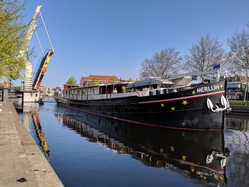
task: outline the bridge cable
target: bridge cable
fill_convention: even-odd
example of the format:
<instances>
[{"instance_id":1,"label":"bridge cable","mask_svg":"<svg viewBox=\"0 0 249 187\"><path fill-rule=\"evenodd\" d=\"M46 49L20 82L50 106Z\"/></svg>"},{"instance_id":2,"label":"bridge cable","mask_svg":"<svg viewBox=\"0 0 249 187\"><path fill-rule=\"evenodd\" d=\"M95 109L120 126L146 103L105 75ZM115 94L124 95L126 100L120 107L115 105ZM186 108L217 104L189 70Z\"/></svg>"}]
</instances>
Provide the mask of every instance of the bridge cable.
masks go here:
<instances>
[{"instance_id":1,"label":"bridge cable","mask_svg":"<svg viewBox=\"0 0 249 187\"><path fill-rule=\"evenodd\" d=\"M39 13L43 23L47 36L50 43L50 45L53 51L54 51L54 49L50 38L48 32L44 21L40 10Z\"/></svg>"},{"instance_id":2,"label":"bridge cable","mask_svg":"<svg viewBox=\"0 0 249 187\"><path fill-rule=\"evenodd\" d=\"M40 47L43 55L44 57L44 51L41 44L39 37L37 32L35 31L36 36Z\"/></svg>"}]
</instances>

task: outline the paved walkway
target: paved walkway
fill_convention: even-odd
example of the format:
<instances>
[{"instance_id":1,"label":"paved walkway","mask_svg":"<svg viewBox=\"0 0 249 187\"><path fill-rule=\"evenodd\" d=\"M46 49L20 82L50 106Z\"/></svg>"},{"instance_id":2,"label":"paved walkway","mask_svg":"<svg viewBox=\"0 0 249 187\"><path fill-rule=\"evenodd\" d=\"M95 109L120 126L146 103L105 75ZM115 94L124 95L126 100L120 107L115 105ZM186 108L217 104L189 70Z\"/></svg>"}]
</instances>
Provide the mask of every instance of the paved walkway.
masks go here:
<instances>
[{"instance_id":1,"label":"paved walkway","mask_svg":"<svg viewBox=\"0 0 249 187\"><path fill-rule=\"evenodd\" d=\"M15 109L12 102L0 102L0 187L63 187L63 185L51 166L42 153L29 133L21 122Z\"/></svg>"}]
</instances>

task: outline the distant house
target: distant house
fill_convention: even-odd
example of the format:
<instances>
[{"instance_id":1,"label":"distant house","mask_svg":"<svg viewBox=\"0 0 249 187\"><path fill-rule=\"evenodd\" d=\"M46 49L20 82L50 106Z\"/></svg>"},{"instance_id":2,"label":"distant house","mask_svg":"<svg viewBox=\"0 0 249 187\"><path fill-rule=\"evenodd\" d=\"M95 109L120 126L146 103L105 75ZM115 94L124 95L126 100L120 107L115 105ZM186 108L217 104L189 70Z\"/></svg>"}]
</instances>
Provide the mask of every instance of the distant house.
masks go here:
<instances>
[{"instance_id":1,"label":"distant house","mask_svg":"<svg viewBox=\"0 0 249 187\"><path fill-rule=\"evenodd\" d=\"M115 76L111 76L99 75L90 75L87 77L81 77L80 84L80 86L85 86L83 85L88 84L92 82L92 80L97 79L98 79L98 80L100 84L103 83L103 84L112 83L121 82L119 81L122 81Z\"/></svg>"},{"instance_id":2,"label":"distant house","mask_svg":"<svg viewBox=\"0 0 249 187\"><path fill-rule=\"evenodd\" d=\"M41 85L39 88L40 95L46 95L47 93L47 88L45 86Z\"/></svg>"},{"instance_id":3,"label":"distant house","mask_svg":"<svg viewBox=\"0 0 249 187\"><path fill-rule=\"evenodd\" d=\"M66 89L75 87L79 87L79 85L77 84L63 84L63 88Z\"/></svg>"},{"instance_id":4,"label":"distant house","mask_svg":"<svg viewBox=\"0 0 249 187\"><path fill-rule=\"evenodd\" d=\"M61 91L61 88L59 87L55 87L55 89L53 90L57 91Z\"/></svg>"},{"instance_id":5,"label":"distant house","mask_svg":"<svg viewBox=\"0 0 249 187\"><path fill-rule=\"evenodd\" d=\"M13 87L14 86L13 82L7 81L9 82L4 81L6 82L0 83L0 86L5 87L9 88L7 87Z\"/></svg>"}]
</instances>

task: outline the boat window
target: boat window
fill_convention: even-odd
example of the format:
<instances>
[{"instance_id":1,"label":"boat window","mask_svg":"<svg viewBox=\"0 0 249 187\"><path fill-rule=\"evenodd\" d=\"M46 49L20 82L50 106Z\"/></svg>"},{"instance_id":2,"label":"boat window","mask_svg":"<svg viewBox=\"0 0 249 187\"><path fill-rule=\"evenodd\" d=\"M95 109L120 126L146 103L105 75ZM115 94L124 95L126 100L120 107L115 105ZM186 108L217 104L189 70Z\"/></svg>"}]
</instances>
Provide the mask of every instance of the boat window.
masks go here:
<instances>
[{"instance_id":1,"label":"boat window","mask_svg":"<svg viewBox=\"0 0 249 187\"><path fill-rule=\"evenodd\" d=\"M106 94L106 86L100 86L99 89L99 94Z\"/></svg>"},{"instance_id":2,"label":"boat window","mask_svg":"<svg viewBox=\"0 0 249 187\"><path fill-rule=\"evenodd\" d=\"M232 88L230 89L236 88L240 88L240 83L235 83L233 84L229 84L228 83L227 88Z\"/></svg>"},{"instance_id":3,"label":"boat window","mask_svg":"<svg viewBox=\"0 0 249 187\"><path fill-rule=\"evenodd\" d=\"M172 88L170 88L168 89L169 93L173 93L177 92L177 90Z\"/></svg>"}]
</instances>

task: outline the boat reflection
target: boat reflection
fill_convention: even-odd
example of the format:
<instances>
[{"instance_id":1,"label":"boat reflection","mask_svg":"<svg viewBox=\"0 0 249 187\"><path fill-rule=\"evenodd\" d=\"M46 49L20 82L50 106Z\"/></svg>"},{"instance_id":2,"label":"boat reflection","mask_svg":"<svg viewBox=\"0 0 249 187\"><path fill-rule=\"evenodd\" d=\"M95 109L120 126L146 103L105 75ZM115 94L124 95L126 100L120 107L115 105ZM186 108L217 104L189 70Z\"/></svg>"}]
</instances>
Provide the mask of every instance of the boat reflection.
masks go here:
<instances>
[{"instance_id":1,"label":"boat reflection","mask_svg":"<svg viewBox=\"0 0 249 187\"><path fill-rule=\"evenodd\" d=\"M227 159L229 151L224 148L224 134L222 130L210 131L185 131L165 129L160 129L148 127L143 127L136 125L127 123L89 115L85 116L66 114L60 114L56 113L56 118L62 121L64 125L72 129L83 136L88 138L89 141L98 143L118 154L130 154L135 159L140 161L147 166L164 168L166 169L173 170L187 177L197 179L202 182L215 184L218 186L224 186L226 183L225 167Z\"/></svg>"}]
</instances>

